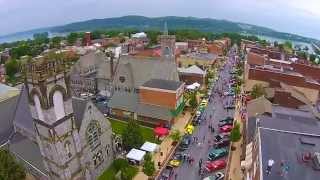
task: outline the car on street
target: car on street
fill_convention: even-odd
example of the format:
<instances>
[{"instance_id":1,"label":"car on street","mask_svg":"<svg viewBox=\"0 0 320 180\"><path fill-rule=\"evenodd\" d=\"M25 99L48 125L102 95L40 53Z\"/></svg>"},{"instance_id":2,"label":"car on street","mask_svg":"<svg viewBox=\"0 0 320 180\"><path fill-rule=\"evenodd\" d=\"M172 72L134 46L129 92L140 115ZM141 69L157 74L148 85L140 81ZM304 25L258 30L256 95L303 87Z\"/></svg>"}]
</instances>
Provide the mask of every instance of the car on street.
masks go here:
<instances>
[{"instance_id":1,"label":"car on street","mask_svg":"<svg viewBox=\"0 0 320 180\"><path fill-rule=\"evenodd\" d=\"M220 148L228 146L230 143L230 139L223 139L219 141L214 143L214 147L216 148Z\"/></svg>"},{"instance_id":2,"label":"car on street","mask_svg":"<svg viewBox=\"0 0 320 180\"><path fill-rule=\"evenodd\" d=\"M222 122L227 121L232 121L232 123L234 119L231 117L227 117L224 119L218 121Z\"/></svg>"},{"instance_id":3,"label":"car on street","mask_svg":"<svg viewBox=\"0 0 320 180\"><path fill-rule=\"evenodd\" d=\"M210 173L214 171L220 170L225 168L226 166L226 161L224 160L218 160L214 161L211 161L213 162L207 161L205 165L205 170Z\"/></svg>"},{"instance_id":4,"label":"car on street","mask_svg":"<svg viewBox=\"0 0 320 180\"><path fill-rule=\"evenodd\" d=\"M212 176L205 177L203 180L223 180L225 175L221 172L218 172L216 173Z\"/></svg>"},{"instance_id":5,"label":"car on street","mask_svg":"<svg viewBox=\"0 0 320 180\"><path fill-rule=\"evenodd\" d=\"M204 99L204 100L201 101L200 106L201 107L206 107L208 103L208 101Z\"/></svg>"},{"instance_id":6,"label":"car on street","mask_svg":"<svg viewBox=\"0 0 320 180\"><path fill-rule=\"evenodd\" d=\"M191 143L191 139L192 140L190 135L187 135L183 136L183 137L179 147L180 150L187 150L189 147Z\"/></svg>"},{"instance_id":7,"label":"car on street","mask_svg":"<svg viewBox=\"0 0 320 180\"><path fill-rule=\"evenodd\" d=\"M175 159L173 159L169 161L169 165L175 167L179 167L181 163L181 160Z\"/></svg>"},{"instance_id":8,"label":"car on street","mask_svg":"<svg viewBox=\"0 0 320 180\"><path fill-rule=\"evenodd\" d=\"M220 128L220 132L230 132L232 130L233 126L231 125L226 125L221 127Z\"/></svg>"},{"instance_id":9,"label":"car on street","mask_svg":"<svg viewBox=\"0 0 320 180\"><path fill-rule=\"evenodd\" d=\"M233 121L222 121L224 122L219 122L218 125L220 127L227 125L233 125Z\"/></svg>"},{"instance_id":10,"label":"car on street","mask_svg":"<svg viewBox=\"0 0 320 180\"><path fill-rule=\"evenodd\" d=\"M235 109L235 105L231 105L233 104L229 105L225 105L224 108L225 109Z\"/></svg>"},{"instance_id":11,"label":"car on street","mask_svg":"<svg viewBox=\"0 0 320 180\"><path fill-rule=\"evenodd\" d=\"M228 134L221 133L221 134L216 135L214 141L217 142L218 142L224 139L230 139L230 135Z\"/></svg>"},{"instance_id":12,"label":"car on street","mask_svg":"<svg viewBox=\"0 0 320 180\"><path fill-rule=\"evenodd\" d=\"M160 180L170 180L174 173L174 170L172 166L166 166L161 175L159 179Z\"/></svg>"},{"instance_id":13,"label":"car on street","mask_svg":"<svg viewBox=\"0 0 320 180\"><path fill-rule=\"evenodd\" d=\"M220 148L216 149L212 149L211 151L209 151L208 155L208 159L209 161L213 161L225 156L228 154L228 150L225 148Z\"/></svg>"}]
</instances>

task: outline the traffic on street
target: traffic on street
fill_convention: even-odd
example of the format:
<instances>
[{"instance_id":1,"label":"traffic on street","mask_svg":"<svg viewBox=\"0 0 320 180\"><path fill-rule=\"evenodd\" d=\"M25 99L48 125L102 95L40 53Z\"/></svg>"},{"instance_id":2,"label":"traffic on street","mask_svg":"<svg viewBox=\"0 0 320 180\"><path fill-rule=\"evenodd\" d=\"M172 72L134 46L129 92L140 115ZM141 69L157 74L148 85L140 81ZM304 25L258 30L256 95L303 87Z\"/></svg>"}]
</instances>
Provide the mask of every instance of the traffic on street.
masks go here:
<instances>
[{"instance_id":1,"label":"traffic on street","mask_svg":"<svg viewBox=\"0 0 320 180\"><path fill-rule=\"evenodd\" d=\"M232 87L236 83L233 74L236 64L236 52L234 47L228 52L228 57L224 65L220 68L218 77L214 85L214 86L208 94L209 96L205 99L201 99L200 106L206 108L200 112L197 112L193 120L193 125L197 125L192 134L188 135L184 135L179 146L165 169L161 174L159 179L162 180L168 179L175 180L219 180L225 178L224 170L227 165L227 160L230 142L230 134L233 124L235 93Z\"/></svg>"}]
</instances>

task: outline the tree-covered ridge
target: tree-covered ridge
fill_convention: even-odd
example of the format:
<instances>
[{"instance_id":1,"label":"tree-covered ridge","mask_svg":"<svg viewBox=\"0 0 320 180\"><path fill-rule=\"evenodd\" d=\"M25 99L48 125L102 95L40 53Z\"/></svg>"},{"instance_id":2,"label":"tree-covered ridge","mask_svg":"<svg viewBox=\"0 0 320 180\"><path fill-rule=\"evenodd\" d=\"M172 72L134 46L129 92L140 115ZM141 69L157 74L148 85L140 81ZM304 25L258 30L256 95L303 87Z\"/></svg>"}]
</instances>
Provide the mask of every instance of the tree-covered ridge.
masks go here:
<instances>
[{"instance_id":1,"label":"tree-covered ridge","mask_svg":"<svg viewBox=\"0 0 320 180\"><path fill-rule=\"evenodd\" d=\"M161 30L163 29L164 22L167 22L170 29L174 30L179 29L193 29L201 31L218 33L231 32L251 34L269 36L277 38L290 40L297 41L309 42L315 39L312 39L293 34L288 33L280 32L264 27L247 24L228 21L224 20L220 20L208 18L181 17L170 16L166 17L149 18L142 16L124 16L124 17L97 19L73 23L61 26L56 27L49 29L53 32L64 32L83 31L110 28L114 29L125 28L129 28L141 30L145 31L150 29Z\"/></svg>"}]
</instances>

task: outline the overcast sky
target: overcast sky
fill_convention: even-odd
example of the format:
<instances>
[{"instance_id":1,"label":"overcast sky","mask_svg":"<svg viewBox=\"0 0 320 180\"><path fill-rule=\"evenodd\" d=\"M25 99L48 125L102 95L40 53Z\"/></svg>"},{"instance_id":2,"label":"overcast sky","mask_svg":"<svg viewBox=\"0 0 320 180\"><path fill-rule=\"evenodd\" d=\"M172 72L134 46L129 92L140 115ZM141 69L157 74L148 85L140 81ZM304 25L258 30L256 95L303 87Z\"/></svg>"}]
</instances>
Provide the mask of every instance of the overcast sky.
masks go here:
<instances>
[{"instance_id":1,"label":"overcast sky","mask_svg":"<svg viewBox=\"0 0 320 180\"><path fill-rule=\"evenodd\" d=\"M320 39L320 0L0 0L0 15L1 19L0 28L0 35L43 27L59 25L77 21L99 18L116 17L126 15L140 15L153 17L160 16L188 16L212 18L222 19L259 25L269 27L279 31L289 32Z\"/></svg>"}]
</instances>

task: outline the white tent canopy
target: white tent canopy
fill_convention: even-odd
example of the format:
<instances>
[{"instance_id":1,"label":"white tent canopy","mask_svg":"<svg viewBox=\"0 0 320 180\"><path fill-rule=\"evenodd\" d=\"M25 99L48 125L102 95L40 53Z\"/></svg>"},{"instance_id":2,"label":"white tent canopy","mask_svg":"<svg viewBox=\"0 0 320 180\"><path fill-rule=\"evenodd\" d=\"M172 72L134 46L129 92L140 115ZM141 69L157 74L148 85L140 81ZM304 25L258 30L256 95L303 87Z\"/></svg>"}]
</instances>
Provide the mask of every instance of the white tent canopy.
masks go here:
<instances>
[{"instance_id":1,"label":"white tent canopy","mask_svg":"<svg viewBox=\"0 0 320 180\"><path fill-rule=\"evenodd\" d=\"M197 88L193 85L188 85L186 88L189 90L193 90Z\"/></svg>"},{"instance_id":2,"label":"white tent canopy","mask_svg":"<svg viewBox=\"0 0 320 180\"><path fill-rule=\"evenodd\" d=\"M142 150L149 152L153 152L157 151L158 147L158 145L154 143L148 142L148 141L144 143L140 148Z\"/></svg>"},{"instance_id":3,"label":"white tent canopy","mask_svg":"<svg viewBox=\"0 0 320 180\"><path fill-rule=\"evenodd\" d=\"M133 150L132 148L126 156L126 158L131 159L129 160L134 160L139 161L139 162L143 160L144 156L146 153L145 151L140 150L133 148Z\"/></svg>"},{"instance_id":4,"label":"white tent canopy","mask_svg":"<svg viewBox=\"0 0 320 180\"><path fill-rule=\"evenodd\" d=\"M201 85L199 83L195 82L196 83L191 84L197 88L199 88Z\"/></svg>"}]
</instances>

